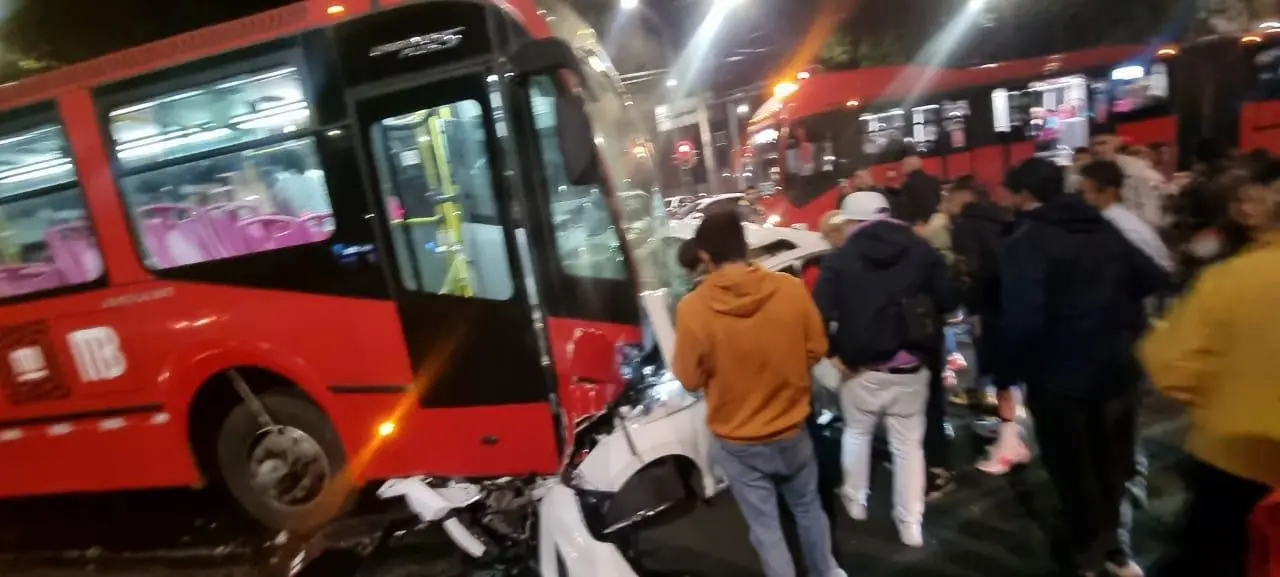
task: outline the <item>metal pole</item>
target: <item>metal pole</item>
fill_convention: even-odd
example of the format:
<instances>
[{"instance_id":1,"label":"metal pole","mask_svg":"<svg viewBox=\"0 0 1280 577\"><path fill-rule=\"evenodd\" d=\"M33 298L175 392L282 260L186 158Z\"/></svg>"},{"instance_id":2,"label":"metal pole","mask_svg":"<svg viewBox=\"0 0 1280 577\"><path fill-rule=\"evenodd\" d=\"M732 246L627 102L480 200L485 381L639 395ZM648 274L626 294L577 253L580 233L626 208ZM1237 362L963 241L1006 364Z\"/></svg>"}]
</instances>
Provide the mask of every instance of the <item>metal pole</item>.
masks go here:
<instances>
[{"instance_id":1,"label":"metal pole","mask_svg":"<svg viewBox=\"0 0 1280 577\"><path fill-rule=\"evenodd\" d=\"M715 153L714 140L712 135L707 102L710 97L710 93L705 93L698 97L697 112L697 120L702 142L702 156L707 178L708 194L713 196L720 194L721 182L717 159Z\"/></svg>"},{"instance_id":2,"label":"metal pole","mask_svg":"<svg viewBox=\"0 0 1280 577\"><path fill-rule=\"evenodd\" d=\"M740 140L739 128L740 118L737 111L739 103L736 99L730 99L726 105L726 116L729 120L728 125L728 141L730 148L730 170L733 171L739 167L735 162L734 154L743 144ZM742 176L740 172L736 176L733 181L738 189L745 189L745 184L742 180Z\"/></svg>"}]
</instances>

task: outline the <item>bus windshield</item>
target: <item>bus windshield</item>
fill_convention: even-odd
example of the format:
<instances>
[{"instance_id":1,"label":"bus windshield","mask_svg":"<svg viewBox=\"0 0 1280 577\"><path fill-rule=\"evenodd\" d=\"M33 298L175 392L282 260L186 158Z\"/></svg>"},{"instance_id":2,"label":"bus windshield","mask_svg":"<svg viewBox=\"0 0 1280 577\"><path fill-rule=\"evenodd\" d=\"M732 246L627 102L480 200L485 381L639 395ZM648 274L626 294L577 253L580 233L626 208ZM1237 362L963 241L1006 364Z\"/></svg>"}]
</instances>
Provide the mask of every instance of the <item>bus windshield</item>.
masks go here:
<instances>
[{"instance_id":1,"label":"bus windshield","mask_svg":"<svg viewBox=\"0 0 1280 577\"><path fill-rule=\"evenodd\" d=\"M652 162L652 143L636 108L622 85L612 64L592 29L562 0L545 0L538 3L547 13L547 22L553 33L571 44L583 64L588 102L587 109L595 131L597 148L606 167L612 189L619 192L614 212L620 219L630 256L642 291L670 288L675 274L673 244L661 241L669 235L666 226L667 217L661 194L649 195L641 191L657 190L657 174ZM577 246L567 242L561 247L575 251L575 265L567 267L581 274L620 279L626 274L626 260L616 238L606 227L611 222L609 205L605 203L597 187L570 186L566 184L553 188L554 204L558 206L557 233L567 239L577 239ZM540 129L545 149L554 142L555 132ZM535 102L535 115L546 114ZM544 104L554 110L554 99L549 99Z\"/></svg>"}]
</instances>

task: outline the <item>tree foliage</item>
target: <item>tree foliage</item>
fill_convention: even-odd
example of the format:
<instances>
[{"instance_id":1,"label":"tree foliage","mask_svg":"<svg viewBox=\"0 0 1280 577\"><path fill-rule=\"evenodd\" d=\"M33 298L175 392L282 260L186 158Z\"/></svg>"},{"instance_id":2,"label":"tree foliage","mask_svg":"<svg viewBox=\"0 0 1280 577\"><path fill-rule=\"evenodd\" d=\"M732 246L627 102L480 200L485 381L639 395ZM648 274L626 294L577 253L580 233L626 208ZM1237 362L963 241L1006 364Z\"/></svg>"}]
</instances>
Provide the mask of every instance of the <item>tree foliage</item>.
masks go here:
<instances>
[{"instance_id":1,"label":"tree foliage","mask_svg":"<svg viewBox=\"0 0 1280 577\"><path fill-rule=\"evenodd\" d=\"M1204 33L1205 3L1213 4L1218 11L1242 10L1249 2L1248 17L1255 19L1268 15L1260 6L1267 0L1079 0L1047 2L1006 1L990 2L979 13L968 8L969 0L862 0L840 32L829 38L819 61L827 68L852 68L907 63L918 57L931 62L965 65L1084 49L1111 44L1140 44L1150 42L1173 42ZM939 54L922 54L933 43Z\"/></svg>"},{"instance_id":2,"label":"tree foliage","mask_svg":"<svg viewBox=\"0 0 1280 577\"><path fill-rule=\"evenodd\" d=\"M238 18L290 3L290 0L235 0L168 2L145 0L114 0L110 2L89 2L82 0L15 0L15 7L0 24L0 74L7 80L49 68L86 60L106 53L157 40L217 22Z\"/></svg>"}]
</instances>

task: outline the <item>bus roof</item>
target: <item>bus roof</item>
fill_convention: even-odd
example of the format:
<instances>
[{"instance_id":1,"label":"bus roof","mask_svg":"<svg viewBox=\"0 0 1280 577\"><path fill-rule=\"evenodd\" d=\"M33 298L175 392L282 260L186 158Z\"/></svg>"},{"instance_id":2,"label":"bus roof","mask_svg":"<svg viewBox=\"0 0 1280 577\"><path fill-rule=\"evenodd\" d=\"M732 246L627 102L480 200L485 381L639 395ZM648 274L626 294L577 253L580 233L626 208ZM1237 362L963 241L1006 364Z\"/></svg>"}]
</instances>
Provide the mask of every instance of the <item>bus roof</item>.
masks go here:
<instances>
[{"instance_id":1,"label":"bus roof","mask_svg":"<svg viewBox=\"0 0 1280 577\"><path fill-rule=\"evenodd\" d=\"M763 105L751 119L749 132L776 125L778 122L847 107L862 107L875 102L891 102L901 100L913 94L931 94L1020 80L1027 81L1053 75L1074 73L1101 66L1113 66L1143 53L1144 46L1120 45L965 68L937 68L917 66L880 67L815 74L800 83L794 92L772 98Z\"/></svg>"},{"instance_id":2,"label":"bus roof","mask_svg":"<svg viewBox=\"0 0 1280 577\"><path fill-rule=\"evenodd\" d=\"M8 110L51 99L68 90L91 88L139 75L341 22L374 11L374 0L300 0L295 3L243 18L206 27L25 78L0 86L0 110ZM493 4L502 8L531 29L536 38L548 34L545 23L535 15L536 10L530 0L493 0ZM381 8L390 8L419 0L381 0L376 3Z\"/></svg>"}]
</instances>

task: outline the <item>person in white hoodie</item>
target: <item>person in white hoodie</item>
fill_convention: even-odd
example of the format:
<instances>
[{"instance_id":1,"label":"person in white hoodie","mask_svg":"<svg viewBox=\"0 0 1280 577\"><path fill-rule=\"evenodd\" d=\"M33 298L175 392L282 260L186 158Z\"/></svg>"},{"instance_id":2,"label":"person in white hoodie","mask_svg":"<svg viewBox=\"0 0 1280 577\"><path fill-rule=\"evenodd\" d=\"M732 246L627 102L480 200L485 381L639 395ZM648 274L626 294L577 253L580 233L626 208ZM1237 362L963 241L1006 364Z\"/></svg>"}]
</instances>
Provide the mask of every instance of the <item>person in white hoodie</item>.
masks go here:
<instances>
[{"instance_id":1,"label":"person in white hoodie","mask_svg":"<svg viewBox=\"0 0 1280 577\"><path fill-rule=\"evenodd\" d=\"M1164 207L1166 198L1177 191L1150 162L1138 156L1121 153L1121 138L1113 134L1105 134L1094 137L1091 148L1092 159L1112 161L1120 168L1124 176L1124 183L1120 193L1123 204L1134 214L1154 228L1162 227L1166 220Z\"/></svg>"},{"instance_id":2,"label":"person in white hoodie","mask_svg":"<svg viewBox=\"0 0 1280 577\"><path fill-rule=\"evenodd\" d=\"M1080 168L1080 192L1085 201L1099 210L1103 216L1132 244L1168 273L1172 273L1175 265L1172 254L1151 225L1128 208L1121 200L1122 193L1127 177L1118 163L1106 160L1096 160ZM1143 505L1146 499L1146 478L1147 462L1139 440L1135 439L1135 450L1134 477L1129 486L1130 497L1122 505L1119 541L1131 558L1131 533L1134 504ZM1143 571L1131 561L1114 572L1122 577L1140 577Z\"/></svg>"}]
</instances>

